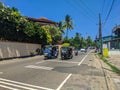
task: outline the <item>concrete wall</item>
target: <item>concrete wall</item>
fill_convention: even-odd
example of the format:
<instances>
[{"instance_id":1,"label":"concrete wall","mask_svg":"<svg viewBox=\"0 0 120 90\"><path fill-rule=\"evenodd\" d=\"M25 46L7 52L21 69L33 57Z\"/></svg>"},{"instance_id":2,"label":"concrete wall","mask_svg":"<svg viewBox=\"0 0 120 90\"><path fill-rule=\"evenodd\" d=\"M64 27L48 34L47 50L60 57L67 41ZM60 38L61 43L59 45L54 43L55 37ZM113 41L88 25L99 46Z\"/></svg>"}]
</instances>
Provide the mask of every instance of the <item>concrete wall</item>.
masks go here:
<instances>
[{"instance_id":1,"label":"concrete wall","mask_svg":"<svg viewBox=\"0 0 120 90\"><path fill-rule=\"evenodd\" d=\"M32 53L36 54L36 50L37 48L41 48L41 45L37 44L24 43L12 42L0 42L0 59L5 58L18 57L31 55L29 54Z\"/></svg>"},{"instance_id":2,"label":"concrete wall","mask_svg":"<svg viewBox=\"0 0 120 90\"><path fill-rule=\"evenodd\" d=\"M109 52L109 56L115 55L119 55L120 57L120 50L110 50Z\"/></svg>"}]
</instances>

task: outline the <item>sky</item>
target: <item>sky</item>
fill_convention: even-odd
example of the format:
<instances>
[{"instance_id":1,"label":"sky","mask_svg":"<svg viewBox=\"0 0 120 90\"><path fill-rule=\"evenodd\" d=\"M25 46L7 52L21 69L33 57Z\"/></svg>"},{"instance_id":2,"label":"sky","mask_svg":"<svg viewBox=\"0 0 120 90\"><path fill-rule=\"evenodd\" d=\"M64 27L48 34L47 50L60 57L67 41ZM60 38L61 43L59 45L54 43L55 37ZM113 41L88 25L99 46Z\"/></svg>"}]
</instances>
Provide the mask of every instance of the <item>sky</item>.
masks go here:
<instances>
[{"instance_id":1,"label":"sky","mask_svg":"<svg viewBox=\"0 0 120 90\"><path fill-rule=\"evenodd\" d=\"M77 31L82 37L86 38L90 35L92 39L95 39L99 34L99 12L101 16L102 28L102 34L103 36L107 36L112 34L112 30L115 26L120 24L120 0L0 0L0 2L3 2L6 6L11 7L16 7L23 16L28 16L34 18L38 18L43 17L47 18L56 22L62 21L64 20L66 15L70 15L73 21L73 25L74 29L68 32L69 36L69 38L74 37Z\"/></svg>"}]
</instances>

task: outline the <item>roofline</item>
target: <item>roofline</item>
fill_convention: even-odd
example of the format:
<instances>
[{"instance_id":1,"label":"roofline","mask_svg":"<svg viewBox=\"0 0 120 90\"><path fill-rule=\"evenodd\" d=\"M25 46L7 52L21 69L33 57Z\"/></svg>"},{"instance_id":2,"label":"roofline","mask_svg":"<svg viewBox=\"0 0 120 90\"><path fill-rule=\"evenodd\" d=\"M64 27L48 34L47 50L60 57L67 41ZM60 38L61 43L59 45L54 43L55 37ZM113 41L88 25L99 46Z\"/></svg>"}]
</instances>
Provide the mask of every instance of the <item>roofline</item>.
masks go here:
<instances>
[{"instance_id":1,"label":"roofline","mask_svg":"<svg viewBox=\"0 0 120 90\"><path fill-rule=\"evenodd\" d=\"M120 25L115 26L112 30L112 32L114 32L118 29L120 29Z\"/></svg>"},{"instance_id":2,"label":"roofline","mask_svg":"<svg viewBox=\"0 0 120 90\"><path fill-rule=\"evenodd\" d=\"M26 17L29 21L30 20L37 22L45 23L56 24L58 23L51 20L45 19L47 20L40 20L36 18Z\"/></svg>"}]
</instances>

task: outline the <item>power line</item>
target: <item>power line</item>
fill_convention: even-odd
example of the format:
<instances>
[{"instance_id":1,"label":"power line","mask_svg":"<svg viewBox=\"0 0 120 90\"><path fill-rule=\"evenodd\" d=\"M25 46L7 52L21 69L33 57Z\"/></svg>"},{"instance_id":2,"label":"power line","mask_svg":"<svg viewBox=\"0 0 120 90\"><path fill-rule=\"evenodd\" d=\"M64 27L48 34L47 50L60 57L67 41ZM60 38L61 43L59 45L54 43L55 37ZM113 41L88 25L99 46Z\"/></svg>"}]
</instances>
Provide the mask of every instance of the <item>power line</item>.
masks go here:
<instances>
[{"instance_id":1,"label":"power line","mask_svg":"<svg viewBox=\"0 0 120 90\"><path fill-rule=\"evenodd\" d=\"M104 27L109 17L113 7L115 0L113 0L108 13L104 23Z\"/></svg>"},{"instance_id":2,"label":"power line","mask_svg":"<svg viewBox=\"0 0 120 90\"><path fill-rule=\"evenodd\" d=\"M65 0L67 4L70 4L70 7L75 8L73 9L79 12L81 12L81 9L80 11L81 8L80 9L78 4L76 4L73 0L73 2L70 0L66 1L68 0ZM94 18L93 20L89 15L84 12L80 14L84 14L84 16L88 17L88 19L91 23L95 24Z\"/></svg>"},{"instance_id":3,"label":"power line","mask_svg":"<svg viewBox=\"0 0 120 90\"><path fill-rule=\"evenodd\" d=\"M105 0L103 2L102 10L101 15L103 13L105 4Z\"/></svg>"},{"instance_id":4,"label":"power line","mask_svg":"<svg viewBox=\"0 0 120 90\"><path fill-rule=\"evenodd\" d=\"M83 10L84 14L86 11L87 16L93 21L95 20L94 17L95 16L97 15L93 15L94 13L95 12L91 13L92 11L91 12L90 8L88 8L86 4L81 0L81 3L83 4L80 4L79 0L77 1L78 0L73 1L77 3L75 3L79 8L79 9ZM80 7L81 5L81 9Z\"/></svg>"},{"instance_id":5,"label":"power line","mask_svg":"<svg viewBox=\"0 0 120 90\"><path fill-rule=\"evenodd\" d=\"M93 10L89 8L83 0L78 0L80 1L81 1L81 2L86 9L86 12L88 12L88 11L92 13L91 15L95 14L93 15L95 16L96 15L94 11L96 10L93 11ZM79 3L79 2L78 1L78 3Z\"/></svg>"}]
</instances>

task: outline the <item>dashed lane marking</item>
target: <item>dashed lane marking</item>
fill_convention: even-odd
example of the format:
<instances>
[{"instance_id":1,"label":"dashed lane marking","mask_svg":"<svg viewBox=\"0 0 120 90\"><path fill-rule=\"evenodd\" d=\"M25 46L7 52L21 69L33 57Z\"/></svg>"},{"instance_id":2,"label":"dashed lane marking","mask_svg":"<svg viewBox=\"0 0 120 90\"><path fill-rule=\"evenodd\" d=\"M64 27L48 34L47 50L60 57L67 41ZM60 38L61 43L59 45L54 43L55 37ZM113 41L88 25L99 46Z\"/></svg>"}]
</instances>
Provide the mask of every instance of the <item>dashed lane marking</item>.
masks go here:
<instances>
[{"instance_id":1,"label":"dashed lane marking","mask_svg":"<svg viewBox=\"0 0 120 90\"><path fill-rule=\"evenodd\" d=\"M50 67L40 66L30 65L24 67L29 68L38 69L51 70L55 68Z\"/></svg>"},{"instance_id":2,"label":"dashed lane marking","mask_svg":"<svg viewBox=\"0 0 120 90\"><path fill-rule=\"evenodd\" d=\"M41 90L39 89L48 90L54 90L54 89L43 87L33 85L20 82L10 80L6 79L0 78L0 87L5 88L12 90L19 90L23 89L32 90Z\"/></svg>"}]
</instances>

